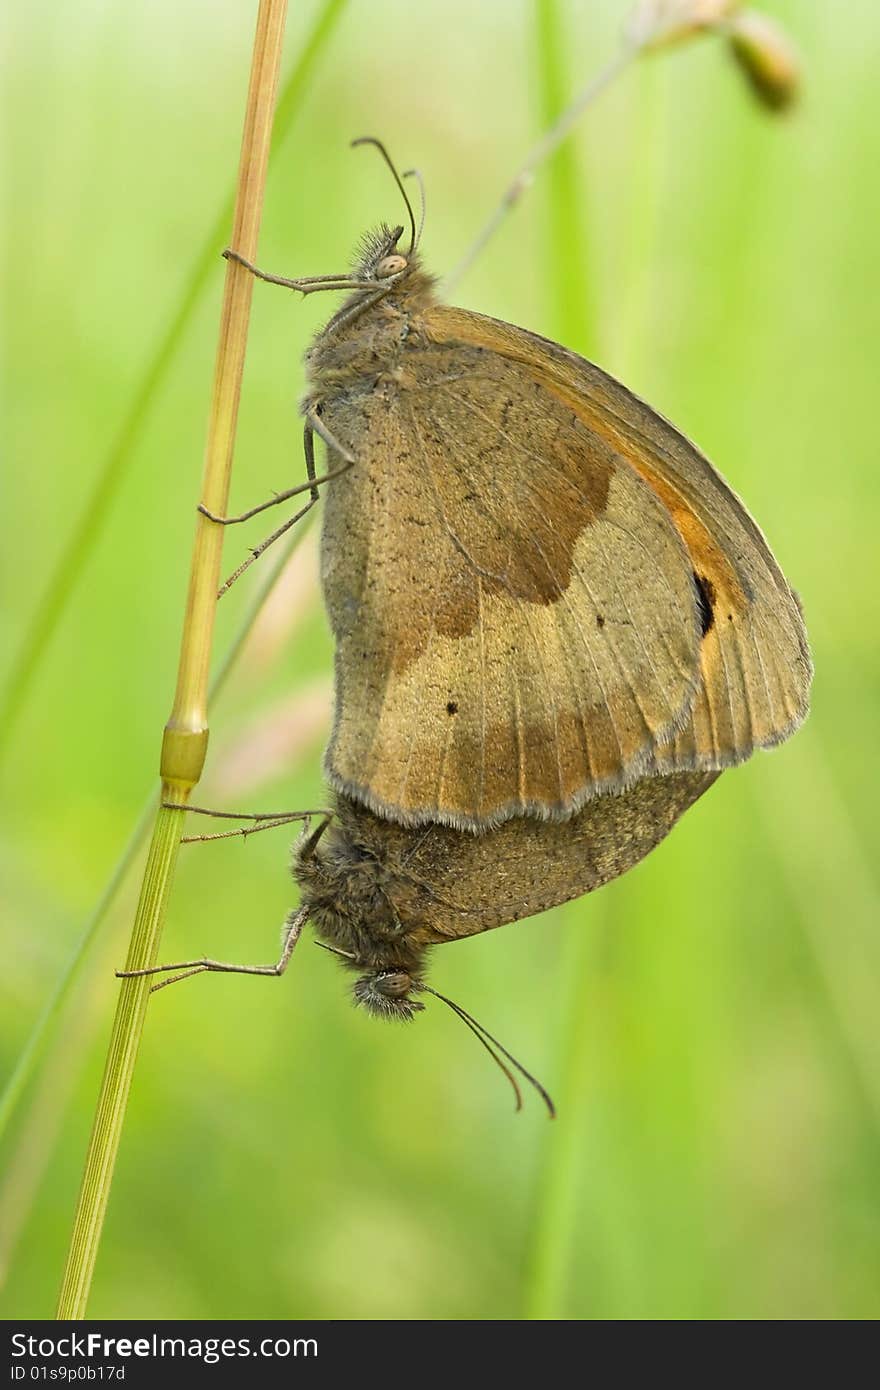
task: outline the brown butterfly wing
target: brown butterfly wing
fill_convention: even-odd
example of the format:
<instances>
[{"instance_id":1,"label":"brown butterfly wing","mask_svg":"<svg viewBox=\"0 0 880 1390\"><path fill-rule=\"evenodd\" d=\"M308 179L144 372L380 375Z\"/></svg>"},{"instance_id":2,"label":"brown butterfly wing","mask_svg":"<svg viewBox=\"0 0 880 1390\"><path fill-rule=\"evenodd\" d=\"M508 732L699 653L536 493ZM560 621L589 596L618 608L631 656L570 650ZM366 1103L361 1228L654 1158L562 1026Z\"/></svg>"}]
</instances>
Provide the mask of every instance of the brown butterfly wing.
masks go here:
<instances>
[{"instance_id":1,"label":"brown butterfly wing","mask_svg":"<svg viewBox=\"0 0 880 1390\"><path fill-rule=\"evenodd\" d=\"M528 364L459 334L446 344L423 339L394 376L376 389L327 400L324 418L337 439L356 442L357 463L327 489L323 551L324 594L337 644L336 724L327 755L327 774L337 789L406 824L434 820L461 827L484 827L515 815L566 816L599 791L620 788L653 766L654 750L687 725L699 676L700 618L689 553L665 503L610 443L585 424L578 401L569 402L535 378Z\"/></svg>"},{"instance_id":2,"label":"brown butterfly wing","mask_svg":"<svg viewBox=\"0 0 880 1390\"><path fill-rule=\"evenodd\" d=\"M514 817L487 834L476 835L440 825L410 828L375 817L364 807L340 797L337 806L340 827L348 840L381 864L381 883L407 941L420 948L477 934L532 915L591 892L630 869L662 841L682 815L716 780L718 772L686 772L643 778L619 794L597 796L566 821L541 821L531 817Z\"/></svg>"},{"instance_id":3,"label":"brown butterfly wing","mask_svg":"<svg viewBox=\"0 0 880 1390\"><path fill-rule=\"evenodd\" d=\"M769 747L789 737L808 713L812 665L799 601L787 583L763 535L745 507L700 451L666 420L601 369L547 339L478 315L438 306L427 315L431 336L442 342L461 339L482 344L530 367L537 383L577 411L585 426L629 464L663 504L686 546L698 586L701 623L700 680L690 719L674 738L657 748L654 760L657 770L726 767L745 760L757 747Z\"/></svg>"}]
</instances>

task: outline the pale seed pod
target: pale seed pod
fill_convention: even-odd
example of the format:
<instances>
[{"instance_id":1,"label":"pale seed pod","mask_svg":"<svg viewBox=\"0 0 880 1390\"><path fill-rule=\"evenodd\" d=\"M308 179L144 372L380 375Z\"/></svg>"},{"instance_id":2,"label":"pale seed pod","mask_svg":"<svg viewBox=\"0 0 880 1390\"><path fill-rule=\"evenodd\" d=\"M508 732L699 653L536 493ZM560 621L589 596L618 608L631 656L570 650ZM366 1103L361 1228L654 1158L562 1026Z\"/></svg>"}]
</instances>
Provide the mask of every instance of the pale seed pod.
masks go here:
<instances>
[{"instance_id":1,"label":"pale seed pod","mask_svg":"<svg viewBox=\"0 0 880 1390\"><path fill-rule=\"evenodd\" d=\"M770 109L778 111L788 107L797 96L800 83L800 64L795 49L784 30L775 21L757 11L745 11L735 15L725 27L733 55L757 98Z\"/></svg>"}]
</instances>

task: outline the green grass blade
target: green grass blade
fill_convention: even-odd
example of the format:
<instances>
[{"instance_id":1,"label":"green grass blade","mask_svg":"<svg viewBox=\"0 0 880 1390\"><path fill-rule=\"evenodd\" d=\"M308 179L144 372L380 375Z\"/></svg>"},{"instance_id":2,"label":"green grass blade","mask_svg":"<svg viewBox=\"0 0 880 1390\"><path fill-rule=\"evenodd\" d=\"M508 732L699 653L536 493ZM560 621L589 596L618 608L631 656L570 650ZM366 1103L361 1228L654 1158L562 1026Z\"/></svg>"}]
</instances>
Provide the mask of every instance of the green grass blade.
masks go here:
<instances>
[{"instance_id":1,"label":"green grass blade","mask_svg":"<svg viewBox=\"0 0 880 1390\"><path fill-rule=\"evenodd\" d=\"M561 1317L568 1263L571 1205L577 1189L576 1172L579 1133L577 1100L588 1065L583 989L589 970L591 939L580 924L570 923L564 970L568 991L561 1032L563 1056L562 1084L559 1093L559 1117L548 1137L537 1184L530 1245L524 1274L523 1299L525 1317L537 1319ZM582 352L595 345L596 328L589 270L589 242L579 183L576 151L572 141L566 141L554 154L548 171L547 252L544 259L549 279L549 298L554 310L553 330L564 344ZM563 7L557 0L535 0L536 41L534 47L541 127L552 125L566 106L569 85L564 58Z\"/></svg>"},{"instance_id":2,"label":"green grass blade","mask_svg":"<svg viewBox=\"0 0 880 1390\"><path fill-rule=\"evenodd\" d=\"M6 1083L0 1096L0 1139L4 1133L22 1095L40 1060L52 1022L57 1018L70 990L79 965L120 889L149 828L154 812L155 797L151 794L125 847L52 992L38 1017Z\"/></svg>"},{"instance_id":3,"label":"green grass blade","mask_svg":"<svg viewBox=\"0 0 880 1390\"><path fill-rule=\"evenodd\" d=\"M129 869L142 846L155 814L155 793L151 791L127 843L111 874L91 916L77 941L52 993L34 1024L0 1096L0 1141L43 1054L52 1025L59 1016L81 964L125 881ZM287 546L256 593L236 634L218 666L211 685L211 704L220 694L259 613L281 575L293 550L305 534L302 530Z\"/></svg>"},{"instance_id":4,"label":"green grass blade","mask_svg":"<svg viewBox=\"0 0 880 1390\"><path fill-rule=\"evenodd\" d=\"M152 982L149 977L122 979L102 1083L56 1316L60 1319L80 1319L84 1317L134 1071L134 1065L144 1026ZM180 846L180 839L186 813L184 808L169 808L163 804L158 810L145 871L142 892L125 969L141 969L155 960Z\"/></svg>"},{"instance_id":5,"label":"green grass blade","mask_svg":"<svg viewBox=\"0 0 880 1390\"><path fill-rule=\"evenodd\" d=\"M584 213L575 143L569 138L563 142L550 158L547 174L547 264L549 297L554 317L554 332L565 345L584 353L595 329L594 305L589 273L590 253L587 219ZM552 126L561 114L570 98L570 82L564 57L565 41L562 6L555 0L535 0L536 39L534 48L539 99L539 121L542 129Z\"/></svg>"},{"instance_id":6,"label":"green grass blade","mask_svg":"<svg viewBox=\"0 0 880 1390\"><path fill-rule=\"evenodd\" d=\"M111 507L128 470L150 412L160 392L231 226L233 196L230 192L219 211L194 262L184 294L152 356L117 435L79 519L52 574L10 672L0 706L0 759L8 744L55 631L61 621L87 561L104 528ZM324 0L295 65L283 86L277 109L273 154L285 137L299 111L310 79L348 0Z\"/></svg>"}]
</instances>

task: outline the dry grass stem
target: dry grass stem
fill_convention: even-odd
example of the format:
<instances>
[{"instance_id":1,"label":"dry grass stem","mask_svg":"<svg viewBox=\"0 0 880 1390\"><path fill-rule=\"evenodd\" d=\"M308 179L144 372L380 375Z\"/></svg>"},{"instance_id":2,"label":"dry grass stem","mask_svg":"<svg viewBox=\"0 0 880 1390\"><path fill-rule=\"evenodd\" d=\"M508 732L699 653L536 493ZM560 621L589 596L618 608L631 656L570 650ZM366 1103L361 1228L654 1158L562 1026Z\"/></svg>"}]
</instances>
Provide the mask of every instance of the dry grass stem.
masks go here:
<instances>
[{"instance_id":1,"label":"dry grass stem","mask_svg":"<svg viewBox=\"0 0 880 1390\"><path fill-rule=\"evenodd\" d=\"M149 979L141 978L122 981L57 1310L59 1320L84 1317L149 996ZM198 514L175 698L163 741L161 802L185 803L202 772L207 744L208 682L224 528ZM240 160L232 243L245 256L256 255L286 13L286 0L260 0ZM201 501L210 511L223 513L227 501L250 310L252 281L239 265L228 262L205 456ZM125 968L141 969L154 964L173 878L185 811L159 805Z\"/></svg>"}]
</instances>

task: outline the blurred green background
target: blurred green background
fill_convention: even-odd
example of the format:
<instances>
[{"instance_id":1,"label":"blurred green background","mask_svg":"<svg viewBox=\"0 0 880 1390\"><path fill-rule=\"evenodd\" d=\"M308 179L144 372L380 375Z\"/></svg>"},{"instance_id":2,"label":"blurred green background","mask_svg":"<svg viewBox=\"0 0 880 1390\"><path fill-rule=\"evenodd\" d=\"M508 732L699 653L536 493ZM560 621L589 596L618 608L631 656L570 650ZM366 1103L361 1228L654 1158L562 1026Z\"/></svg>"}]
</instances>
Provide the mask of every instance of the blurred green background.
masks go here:
<instances>
[{"instance_id":1,"label":"blurred green background","mask_svg":"<svg viewBox=\"0 0 880 1390\"><path fill-rule=\"evenodd\" d=\"M283 982L207 977L157 996L151 1008L89 1308L93 1317L587 1319L872 1318L880 1311L880 1052L875 785L878 694L876 340L880 310L880 12L872 1L768 3L804 57L804 100L782 120L759 110L719 42L706 39L642 62L604 95L459 288L455 301L567 341L622 377L701 444L755 513L804 603L817 667L812 718L789 745L725 776L645 864L592 898L435 955L432 981L471 1009L545 1081L562 1111L553 1125L533 1097L516 1117L503 1082L452 1014L431 1007L412 1028L383 1027L352 1009L336 963L304 943ZM235 176L255 5L32 1L13 10L3 70L7 109L2 610L4 672L12 666ZM159 742L173 687L224 268L218 259L6 745L2 798L2 1070L10 1076L155 782ZM324 41L270 169L260 263L286 275L342 270L361 231L401 215L393 185L372 153L347 149L353 135L381 134L402 166L420 166L429 192L424 254L438 272L455 263L563 95L577 90L615 52L626 3L335 2L292 6L284 67L291 71L322 14ZM5 1317L52 1316L136 888L135 872L96 939L0 1139L0 1296ZM314 535L308 536L216 709L202 804L256 809L321 804L331 649L316 591ZM283 832L184 851L162 952L268 960L294 895ZM256 286L233 496L237 509L301 478L301 353L330 306ZM221 605L217 652L227 647L261 579L253 572ZM229 569L262 531L227 536Z\"/></svg>"}]
</instances>

